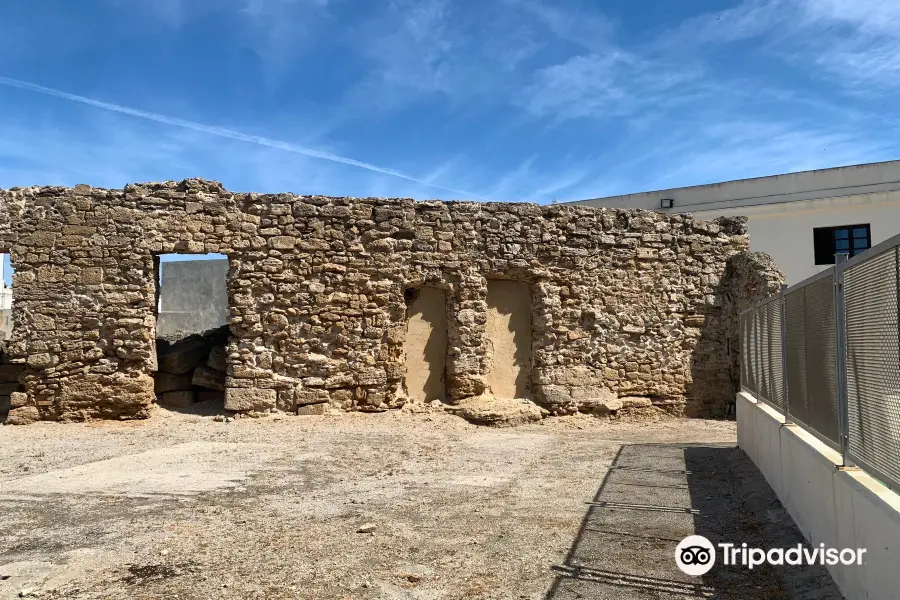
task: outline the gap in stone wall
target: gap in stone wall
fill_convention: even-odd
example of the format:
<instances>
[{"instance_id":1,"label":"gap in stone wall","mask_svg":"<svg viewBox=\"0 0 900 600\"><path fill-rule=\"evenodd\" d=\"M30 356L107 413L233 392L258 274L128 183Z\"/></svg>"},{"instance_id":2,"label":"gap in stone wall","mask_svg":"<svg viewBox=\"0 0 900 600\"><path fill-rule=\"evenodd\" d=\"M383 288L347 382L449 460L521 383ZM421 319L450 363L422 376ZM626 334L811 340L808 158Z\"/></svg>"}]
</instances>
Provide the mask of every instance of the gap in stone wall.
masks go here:
<instances>
[{"instance_id":1,"label":"gap in stone wall","mask_svg":"<svg viewBox=\"0 0 900 600\"><path fill-rule=\"evenodd\" d=\"M228 317L229 313L226 282L229 265L227 257L219 254L164 254L153 257L156 272L156 323L157 369L155 376L155 389L158 403L174 409L189 409L203 408L218 411L223 410L227 363L226 346L229 335Z\"/></svg>"},{"instance_id":2,"label":"gap in stone wall","mask_svg":"<svg viewBox=\"0 0 900 600\"><path fill-rule=\"evenodd\" d=\"M423 402L446 399L446 380L445 375L448 337L447 333L446 294L443 290L432 287L407 288L405 296L408 305L407 316L407 332L405 342L406 363L405 368L405 380L407 392L411 400Z\"/></svg>"},{"instance_id":3,"label":"gap in stone wall","mask_svg":"<svg viewBox=\"0 0 900 600\"><path fill-rule=\"evenodd\" d=\"M0 253L0 423L5 420L11 405L11 393L25 390L18 380L24 368L24 364L13 364L10 359L8 345L13 329L12 304L12 280L13 270L10 264L10 257L8 253Z\"/></svg>"},{"instance_id":4,"label":"gap in stone wall","mask_svg":"<svg viewBox=\"0 0 900 600\"><path fill-rule=\"evenodd\" d=\"M12 334L13 325L12 312L12 280L13 270L10 263L10 257L8 253L0 253L0 343L9 340Z\"/></svg>"},{"instance_id":5,"label":"gap in stone wall","mask_svg":"<svg viewBox=\"0 0 900 600\"><path fill-rule=\"evenodd\" d=\"M486 336L488 346L487 387L493 396L505 398L531 398L532 346L532 299L530 286L527 282L508 280L493 279L487 281L487 313Z\"/></svg>"}]
</instances>

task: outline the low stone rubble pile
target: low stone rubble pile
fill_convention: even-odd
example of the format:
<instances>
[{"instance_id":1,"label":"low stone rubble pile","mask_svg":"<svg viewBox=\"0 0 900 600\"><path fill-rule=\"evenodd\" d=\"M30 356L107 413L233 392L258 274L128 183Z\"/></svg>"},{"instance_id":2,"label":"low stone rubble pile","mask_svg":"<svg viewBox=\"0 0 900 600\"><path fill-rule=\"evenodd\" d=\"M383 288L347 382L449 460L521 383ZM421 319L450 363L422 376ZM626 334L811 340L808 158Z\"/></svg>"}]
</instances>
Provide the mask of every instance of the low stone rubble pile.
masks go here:
<instances>
[{"instance_id":1,"label":"low stone rubble pile","mask_svg":"<svg viewBox=\"0 0 900 600\"><path fill-rule=\"evenodd\" d=\"M224 396L226 376L226 345L228 337L228 326L175 340L157 339L157 356L158 370L154 377L157 403L174 408L188 408L196 402L219 402L224 404Z\"/></svg>"}]
</instances>

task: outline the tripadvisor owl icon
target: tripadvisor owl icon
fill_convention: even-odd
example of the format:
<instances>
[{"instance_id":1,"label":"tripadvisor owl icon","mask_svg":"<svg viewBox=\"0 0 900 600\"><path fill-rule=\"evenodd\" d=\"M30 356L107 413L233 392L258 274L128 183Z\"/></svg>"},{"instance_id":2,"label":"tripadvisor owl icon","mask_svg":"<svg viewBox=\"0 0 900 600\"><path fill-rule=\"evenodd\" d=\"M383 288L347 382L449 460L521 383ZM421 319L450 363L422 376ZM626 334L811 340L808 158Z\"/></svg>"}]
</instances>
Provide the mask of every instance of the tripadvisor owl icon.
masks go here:
<instances>
[{"instance_id":1,"label":"tripadvisor owl icon","mask_svg":"<svg viewBox=\"0 0 900 600\"><path fill-rule=\"evenodd\" d=\"M715 547L707 538L697 535L692 535L683 539L676 548L675 553L675 558L677 566L685 573L692 576L699 576L705 574L712 568L715 563Z\"/></svg>"}]
</instances>

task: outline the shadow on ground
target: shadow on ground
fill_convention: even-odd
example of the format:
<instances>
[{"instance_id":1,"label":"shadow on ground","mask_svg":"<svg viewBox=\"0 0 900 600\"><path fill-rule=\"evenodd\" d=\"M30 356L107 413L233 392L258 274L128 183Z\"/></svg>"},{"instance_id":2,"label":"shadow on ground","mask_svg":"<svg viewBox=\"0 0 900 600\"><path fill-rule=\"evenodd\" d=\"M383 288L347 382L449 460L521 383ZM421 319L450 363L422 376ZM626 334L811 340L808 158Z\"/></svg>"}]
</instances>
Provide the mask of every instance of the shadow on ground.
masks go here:
<instances>
[{"instance_id":1,"label":"shadow on ground","mask_svg":"<svg viewBox=\"0 0 900 600\"><path fill-rule=\"evenodd\" d=\"M576 538L563 564L553 569L558 573L545 600L592 599L655 599L698 598L751 600L762 599L841 599L840 593L823 566L771 567L766 565L752 569L721 565L721 557L709 573L701 577L691 577L678 570L674 560L676 545L686 536L698 533L714 543L729 542L762 548L791 547L805 540L758 470L742 451L732 446L702 446L663 444L623 445L589 506Z\"/></svg>"}]
</instances>

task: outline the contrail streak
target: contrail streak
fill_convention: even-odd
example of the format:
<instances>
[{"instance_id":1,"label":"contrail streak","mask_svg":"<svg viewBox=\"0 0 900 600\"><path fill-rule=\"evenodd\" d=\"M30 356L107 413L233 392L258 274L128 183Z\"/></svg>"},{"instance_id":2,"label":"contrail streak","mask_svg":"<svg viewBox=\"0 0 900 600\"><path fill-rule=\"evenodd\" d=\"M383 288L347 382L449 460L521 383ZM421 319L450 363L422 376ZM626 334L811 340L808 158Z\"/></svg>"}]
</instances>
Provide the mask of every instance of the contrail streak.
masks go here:
<instances>
[{"instance_id":1,"label":"contrail streak","mask_svg":"<svg viewBox=\"0 0 900 600\"><path fill-rule=\"evenodd\" d=\"M71 101L122 114L220 137L244 142L359 168L395 177L429 187L452 192L467 197L480 199L477 195L461 190L439 185L401 173L397 171L349 158L287 142L264 137L245 134L237 131L132 108L69 93L16 79L0 76L0 85L16 88Z\"/></svg>"}]
</instances>

